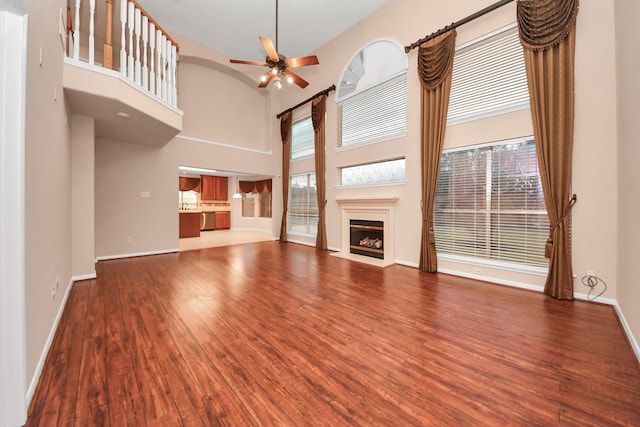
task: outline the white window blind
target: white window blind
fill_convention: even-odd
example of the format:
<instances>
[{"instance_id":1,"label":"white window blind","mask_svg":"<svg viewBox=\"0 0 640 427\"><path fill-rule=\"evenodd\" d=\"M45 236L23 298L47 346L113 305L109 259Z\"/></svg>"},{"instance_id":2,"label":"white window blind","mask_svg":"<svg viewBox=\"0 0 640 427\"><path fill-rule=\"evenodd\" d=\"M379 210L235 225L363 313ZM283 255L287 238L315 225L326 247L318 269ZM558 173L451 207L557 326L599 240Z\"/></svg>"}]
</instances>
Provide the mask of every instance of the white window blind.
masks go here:
<instances>
[{"instance_id":1,"label":"white window blind","mask_svg":"<svg viewBox=\"0 0 640 427\"><path fill-rule=\"evenodd\" d=\"M242 217L255 217L255 198L253 193L242 193Z\"/></svg>"},{"instance_id":2,"label":"white window blind","mask_svg":"<svg viewBox=\"0 0 640 427\"><path fill-rule=\"evenodd\" d=\"M262 218L272 218L272 192L262 192L259 196L259 203L260 211L259 216Z\"/></svg>"},{"instance_id":3,"label":"white window blind","mask_svg":"<svg viewBox=\"0 0 640 427\"><path fill-rule=\"evenodd\" d=\"M447 119L449 125L475 119L496 115L529 107L529 97L523 52L519 39L517 28L510 28L503 30L477 41L461 46L457 51L454 59L451 92Z\"/></svg>"},{"instance_id":4,"label":"white window blind","mask_svg":"<svg viewBox=\"0 0 640 427\"><path fill-rule=\"evenodd\" d=\"M339 106L340 138L342 147L386 140L406 135L407 102L406 73L400 76L366 90L343 101Z\"/></svg>"},{"instance_id":5,"label":"white window blind","mask_svg":"<svg viewBox=\"0 0 640 427\"><path fill-rule=\"evenodd\" d=\"M317 201L317 194L315 173L291 176L290 180L288 218L287 226L290 233L296 233L308 235L316 235L319 216Z\"/></svg>"},{"instance_id":6,"label":"white window blind","mask_svg":"<svg viewBox=\"0 0 640 427\"><path fill-rule=\"evenodd\" d=\"M547 267L547 261L544 256L544 248L549 230L549 224L539 174L534 141L530 138L525 140L506 142L460 150L448 150L443 152L435 202L434 224L438 254L448 254L475 259L480 258L502 263L541 267Z\"/></svg>"},{"instance_id":7,"label":"white window blind","mask_svg":"<svg viewBox=\"0 0 640 427\"><path fill-rule=\"evenodd\" d=\"M298 121L292 125L291 146L291 160L314 155L314 131L311 117L309 117L302 120Z\"/></svg>"}]
</instances>

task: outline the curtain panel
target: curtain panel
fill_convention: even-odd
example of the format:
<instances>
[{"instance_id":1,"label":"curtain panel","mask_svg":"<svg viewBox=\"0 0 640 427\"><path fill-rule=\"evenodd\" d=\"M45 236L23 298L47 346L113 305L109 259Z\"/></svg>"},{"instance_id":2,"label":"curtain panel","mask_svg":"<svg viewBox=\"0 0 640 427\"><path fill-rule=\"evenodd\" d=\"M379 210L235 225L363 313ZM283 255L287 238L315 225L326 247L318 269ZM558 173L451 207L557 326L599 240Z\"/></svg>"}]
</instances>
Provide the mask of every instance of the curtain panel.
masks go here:
<instances>
[{"instance_id":1,"label":"curtain panel","mask_svg":"<svg viewBox=\"0 0 640 427\"><path fill-rule=\"evenodd\" d=\"M422 197L421 201L422 217L422 229L419 268L426 272L437 272L437 258L433 220L434 214L434 204L444 140L455 49L456 31L452 30L421 45L418 52L418 73L421 84L421 175Z\"/></svg>"},{"instance_id":2,"label":"curtain panel","mask_svg":"<svg viewBox=\"0 0 640 427\"><path fill-rule=\"evenodd\" d=\"M524 52L536 149L543 192L550 222L550 233L545 249L545 255L549 260L549 268L544 293L559 299L573 299L573 277L571 248L569 232L570 210L576 200L576 196L571 194L573 138L574 128L574 78L575 32L578 9L578 0L517 0L517 14L520 37Z\"/></svg>"},{"instance_id":3,"label":"curtain panel","mask_svg":"<svg viewBox=\"0 0 640 427\"><path fill-rule=\"evenodd\" d=\"M314 144L317 200L319 212L316 241L316 250L327 250L326 221L325 209L327 204L326 197L326 166L325 143L325 122L326 100L326 95L322 95L312 100L312 122L314 130Z\"/></svg>"},{"instance_id":4,"label":"curtain panel","mask_svg":"<svg viewBox=\"0 0 640 427\"><path fill-rule=\"evenodd\" d=\"M287 111L281 118L281 138L283 146L282 147L282 184L283 210L281 223L280 238L280 242L287 242L287 226L288 204L290 163L291 141L292 119L292 113Z\"/></svg>"}]
</instances>

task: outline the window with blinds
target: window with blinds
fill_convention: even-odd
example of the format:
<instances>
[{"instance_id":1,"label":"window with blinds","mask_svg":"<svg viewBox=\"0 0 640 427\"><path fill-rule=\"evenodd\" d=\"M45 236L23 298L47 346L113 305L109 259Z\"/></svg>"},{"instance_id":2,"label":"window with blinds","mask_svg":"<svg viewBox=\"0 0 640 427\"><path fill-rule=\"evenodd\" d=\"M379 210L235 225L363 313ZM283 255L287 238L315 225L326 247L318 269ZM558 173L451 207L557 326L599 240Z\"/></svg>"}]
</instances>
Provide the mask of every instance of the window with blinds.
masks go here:
<instances>
[{"instance_id":1,"label":"window with blinds","mask_svg":"<svg viewBox=\"0 0 640 427\"><path fill-rule=\"evenodd\" d=\"M447 119L449 125L500 114L529 107L529 97L523 52L519 39L517 28L515 24L463 45L457 48L454 60L450 99Z\"/></svg>"},{"instance_id":2,"label":"window with blinds","mask_svg":"<svg viewBox=\"0 0 640 427\"><path fill-rule=\"evenodd\" d=\"M342 147L346 147L392 139L406 135L407 107L407 86L406 72L400 76L370 88L341 102L339 106L340 142Z\"/></svg>"},{"instance_id":3,"label":"window with blinds","mask_svg":"<svg viewBox=\"0 0 640 427\"><path fill-rule=\"evenodd\" d=\"M314 154L314 131L311 117L307 117L292 124L291 147L291 159L293 160L315 155Z\"/></svg>"},{"instance_id":4,"label":"window with blinds","mask_svg":"<svg viewBox=\"0 0 640 427\"><path fill-rule=\"evenodd\" d=\"M309 174L295 175L290 177L289 199L287 229L288 233L294 233L308 235L316 235L319 216L317 201L316 176L314 172Z\"/></svg>"},{"instance_id":5,"label":"window with blinds","mask_svg":"<svg viewBox=\"0 0 640 427\"><path fill-rule=\"evenodd\" d=\"M255 198L253 193L242 193L242 217L255 217Z\"/></svg>"},{"instance_id":6,"label":"window with blinds","mask_svg":"<svg viewBox=\"0 0 640 427\"><path fill-rule=\"evenodd\" d=\"M272 192L263 192L259 194L259 217L264 218L272 218Z\"/></svg>"},{"instance_id":7,"label":"window with blinds","mask_svg":"<svg viewBox=\"0 0 640 427\"><path fill-rule=\"evenodd\" d=\"M436 192L434 226L438 254L448 254L471 260L484 259L499 264L523 265L534 267L546 268L548 264L544 254L544 247L550 229L542 190L533 138L528 138L463 149L445 150L442 155L440 173Z\"/></svg>"}]
</instances>

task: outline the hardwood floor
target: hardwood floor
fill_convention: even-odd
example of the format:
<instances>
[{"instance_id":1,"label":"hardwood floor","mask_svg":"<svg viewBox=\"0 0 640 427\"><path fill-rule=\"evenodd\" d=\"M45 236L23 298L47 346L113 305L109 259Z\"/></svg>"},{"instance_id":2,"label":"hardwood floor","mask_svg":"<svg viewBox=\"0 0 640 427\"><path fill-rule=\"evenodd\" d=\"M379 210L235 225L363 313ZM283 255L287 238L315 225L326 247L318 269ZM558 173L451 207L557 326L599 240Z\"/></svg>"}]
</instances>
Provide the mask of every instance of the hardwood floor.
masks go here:
<instances>
[{"instance_id":1,"label":"hardwood floor","mask_svg":"<svg viewBox=\"0 0 640 427\"><path fill-rule=\"evenodd\" d=\"M330 256L325 252L289 243L266 242L100 262L97 266L98 279L75 283L33 400L26 426L126 426L248 426L359 425L363 426L446 425L640 425L640 369L612 307L583 301L558 301L537 293L439 274L433 276L399 264L383 269Z\"/></svg>"}]
</instances>

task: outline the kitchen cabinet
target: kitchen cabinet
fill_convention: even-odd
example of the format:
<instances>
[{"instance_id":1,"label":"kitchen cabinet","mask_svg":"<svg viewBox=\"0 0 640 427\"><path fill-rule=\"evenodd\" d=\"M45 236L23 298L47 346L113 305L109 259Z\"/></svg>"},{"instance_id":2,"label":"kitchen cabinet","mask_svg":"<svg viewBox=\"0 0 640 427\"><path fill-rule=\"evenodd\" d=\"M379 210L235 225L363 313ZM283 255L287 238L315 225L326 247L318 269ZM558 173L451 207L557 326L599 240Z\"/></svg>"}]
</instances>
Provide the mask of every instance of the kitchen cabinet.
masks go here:
<instances>
[{"instance_id":1,"label":"kitchen cabinet","mask_svg":"<svg viewBox=\"0 0 640 427\"><path fill-rule=\"evenodd\" d=\"M201 175L201 201L228 201L228 177Z\"/></svg>"},{"instance_id":2,"label":"kitchen cabinet","mask_svg":"<svg viewBox=\"0 0 640 427\"><path fill-rule=\"evenodd\" d=\"M216 230L221 229L230 229L231 220L230 211L217 211L216 214L215 224L215 228Z\"/></svg>"},{"instance_id":3,"label":"kitchen cabinet","mask_svg":"<svg viewBox=\"0 0 640 427\"><path fill-rule=\"evenodd\" d=\"M197 212L179 212L179 238L200 237L200 227L201 213Z\"/></svg>"}]
</instances>

